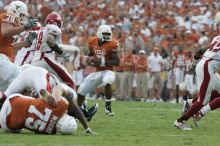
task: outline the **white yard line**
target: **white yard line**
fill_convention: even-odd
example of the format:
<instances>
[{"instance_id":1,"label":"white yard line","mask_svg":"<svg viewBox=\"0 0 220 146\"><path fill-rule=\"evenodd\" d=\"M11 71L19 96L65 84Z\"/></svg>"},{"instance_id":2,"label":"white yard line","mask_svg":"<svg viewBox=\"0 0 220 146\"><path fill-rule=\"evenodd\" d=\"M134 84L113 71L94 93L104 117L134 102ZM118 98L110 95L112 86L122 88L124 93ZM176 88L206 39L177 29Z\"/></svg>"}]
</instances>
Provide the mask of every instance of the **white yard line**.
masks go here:
<instances>
[{"instance_id":1,"label":"white yard line","mask_svg":"<svg viewBox=\"0 0 220 146\"><path fill-rule=\"evenodd\" d=\"M168 112L166 111L177 112L181 112L182 109L172 108L163 108L159 107L157 108L125 108L126 110L130 110L145 111L161 111ZM219 114L220 112L219 110L213 110L215 111L211 111L211 113Z\"/></svg>"}]
</instances>

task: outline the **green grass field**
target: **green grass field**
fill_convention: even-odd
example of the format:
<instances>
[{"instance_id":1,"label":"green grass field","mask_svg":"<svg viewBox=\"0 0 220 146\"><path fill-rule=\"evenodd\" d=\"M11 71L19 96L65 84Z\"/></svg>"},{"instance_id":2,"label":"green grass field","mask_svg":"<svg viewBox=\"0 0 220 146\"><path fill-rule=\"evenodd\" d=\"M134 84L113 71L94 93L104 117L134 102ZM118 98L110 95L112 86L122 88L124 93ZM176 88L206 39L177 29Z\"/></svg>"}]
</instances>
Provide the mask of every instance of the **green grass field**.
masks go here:
<instances>
[{"instance_id":1,"label":"green grass field","mask_svg":"<svg viewBox=\"0 0 220 146\"><path fill-rule=\"evenodd\" d=\"M113 108L116 115L113 117L106 116L104 112L104 101L99 101L99 110L92 121L90 123L90 127L96 132L100 134L96 135L86 135L81 125L78 122L78 129L77 134L69 136L57 135L37 135L25 130L20 134L5 133L0 129L0 145L3 146L51 146L122 146L216 146L220 145L219 139L220 131L220 126L219 122L220 116L220 111L215 111L206 116L200 123L200 128L195 128L191 131L182 131L174 128L173 123L176 118L180 115L182 105L178 104L160 103L127 102L121 102L117 101L113 102ZM191 119L188 123L189 126L193 126ZM96 101L88 101L91 104Z\"/></svg>"}]
</instances>

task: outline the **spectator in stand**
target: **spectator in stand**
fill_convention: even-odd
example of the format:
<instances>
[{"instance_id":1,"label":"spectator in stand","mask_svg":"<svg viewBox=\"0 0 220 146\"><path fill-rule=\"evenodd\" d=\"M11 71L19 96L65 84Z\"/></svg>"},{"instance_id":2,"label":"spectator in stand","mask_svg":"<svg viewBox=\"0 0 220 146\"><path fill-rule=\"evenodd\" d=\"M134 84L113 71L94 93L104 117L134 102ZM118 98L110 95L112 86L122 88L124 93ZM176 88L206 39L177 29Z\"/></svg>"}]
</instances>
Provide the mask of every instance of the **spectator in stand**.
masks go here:
<instances>
[{"instance_id":1,"label":"spectator in stand","mask_svg":"<svg viewBox=\"0 0 220 146\"><path fill-rule=\"evenodd\" d=\"M132 53L132 50L125 50L125 53L124 58L122 64L124 71L122 74L122 87L127 90L123 90L123 100L130 100L128 99L132 97L132 88L134 77L135 61L135 59Z\"/></svg>"},{"instance_id":2,"label":"spectator in stand","mask_svg":"<svg viewBox=\"0 0 220 146\"><path fill-rule=\"evenodd\" d=\"M163 86L162 78L161 77L161 73L163 65L163 60L159 53L159 48L154 46L153 51L151 54L148 58L148 65L149 75L151 80L152 86L149 90L150 93L149 94L151 99L155 101L155 100L158 101L160 100L161 91Z\"/></svg>"},{"instance_id":3,"label":"spectator in stand","mask_svg":"<svg viewBox=\"0 0 220 146\"><path fill-rule=\"evenodd\" d=\"M122 63L124 58L122 50L121 50L117 53L119 54L120 62L119 66L115 66L115 95L117 100L123 100L123 93L124 87L122 86L123 80L123 73L124 71Z\"/></svg>"},{"instance_id":4,"label":"spectator in stand","mask_svg":"<svg viewBox=\"0 0 220 146\"><path fill-rule=\"evenodd\" d=\"M200 46L204 46L208 44L209 38L208 40L208 36L207 36L205 31L201 31L201 35L198 41L198 42Z\"/></svg>"},{"instance_id":5,"label":"spectator in stand","mask_svg":"<svg viewBox=\"0 0 220 146\"><path fill-rule=\"evenodd\" d=\"M137 84L136 91L136 97L141 99L141 101L146 101L148 97L148 75L149 77L147 70L148 69L147 58L146 54L144 50L140 50L138 54L138 55L137 59L135 63L136 79Z\"/></svg>"},{"instance_id":6,"label":"spectator in stand","mask_svg":"<svg viewBox=\"0 0 220 146\"><path fill-rule=\"evenodd\" d=\"M180 82L181 84L184 80L185 66L185 55L183 54L183 50L182 46L177 47L179 48L174 48L177 50L174 53L173 68L175 77L176 85L176 103L180 102L179 101L179 88Z\"/></svg>"}]
</instances>

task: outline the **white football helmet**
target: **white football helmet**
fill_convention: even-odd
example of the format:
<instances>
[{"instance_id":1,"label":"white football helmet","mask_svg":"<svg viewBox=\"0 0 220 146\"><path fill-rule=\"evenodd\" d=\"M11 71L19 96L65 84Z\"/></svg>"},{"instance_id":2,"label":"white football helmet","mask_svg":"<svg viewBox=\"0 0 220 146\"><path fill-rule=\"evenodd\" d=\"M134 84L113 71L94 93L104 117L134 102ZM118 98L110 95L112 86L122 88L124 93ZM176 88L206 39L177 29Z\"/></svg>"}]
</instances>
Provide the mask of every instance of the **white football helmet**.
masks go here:
<instances>
[{"instance_id":1,"label":"white football helmet","mask_svg":"<svg viewBox=\"0 0 220 146\"><path fill-rule=\"evenodd\" d=\"M14 1L10 3L7 7L7 13L8 13L14 16L20 20L21 22L25 21L28 15L28 11L27 6L26 4L20 1Z\"/></svg>"},{"instance_id":2,"label":"white football helmet","mask_svg":"<svg viewBox=\"0 0 220 146\"><path fill-rule=\"evenodd\" d=\"M66 114L64 116L59 119L56 125L56 128L58 132L65 135L69 135L74 134L77 130L77 123L74 117L70 116Z\"/></svg>"},{"instance_id":3,"label":"white football helmet","mask_svg":"<svg viewBox=\"0 0 220 146\"><path fill-rule=\"evenodd\" d=\"M110 26L108 25L103 25L99 26L99 27L97 31L97 34L98 38L102 40L103 41L111 41L112 37L112 31Z\"/></svg>"},{"instance_id":4,"label":"white football helmet","mask_svg":"<svg viewBox=\"0 0 220 146\"><path fill-rule=\"evenodd\" d=\"M56 25L52 24L47 24L46 26L46 30L47 34L51 35L51 34L55 37L55 41L59 41L62 34L62 32L60 28Z\"/></svg>"}]
</instances>

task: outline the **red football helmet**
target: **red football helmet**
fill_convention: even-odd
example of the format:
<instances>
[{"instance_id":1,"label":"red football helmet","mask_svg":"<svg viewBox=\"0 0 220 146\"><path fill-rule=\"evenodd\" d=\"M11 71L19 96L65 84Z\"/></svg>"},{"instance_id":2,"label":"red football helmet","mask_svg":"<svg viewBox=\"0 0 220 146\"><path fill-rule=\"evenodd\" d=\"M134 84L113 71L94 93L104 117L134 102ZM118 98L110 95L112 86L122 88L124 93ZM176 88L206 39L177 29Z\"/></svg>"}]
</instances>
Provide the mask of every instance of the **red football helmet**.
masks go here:
<instances>
[{"instance_id":1,"label":"red football helmet","mask_svg":"<svg viewBox=\"0 0 220 146\"><path fill-rule=\"evenodd\" d=\"M62 23L63 23L59 14L55 12L53 12L49 14L46 18L45 23L48 24L54 24L58 26L60 29L62 27Z\"/></svg>"}]
</instances>

